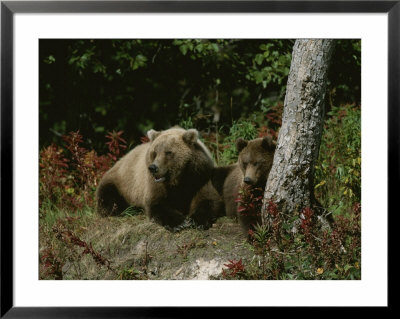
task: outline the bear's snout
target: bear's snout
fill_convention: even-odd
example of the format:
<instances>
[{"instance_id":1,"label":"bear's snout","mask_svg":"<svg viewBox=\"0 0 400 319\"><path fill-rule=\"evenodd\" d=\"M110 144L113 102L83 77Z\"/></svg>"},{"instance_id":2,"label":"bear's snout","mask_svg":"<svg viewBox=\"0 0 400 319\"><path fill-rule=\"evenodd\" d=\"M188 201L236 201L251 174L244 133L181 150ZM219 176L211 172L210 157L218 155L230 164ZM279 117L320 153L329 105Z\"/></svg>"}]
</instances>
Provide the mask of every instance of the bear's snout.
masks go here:
<instances>
[{"instance_id":1,"label":"bear's snout","mask_svg":"<svg viewBox=\"0 0 400 319\"><path fill-rule=\"evenodd\" d=\"M254 181L249 177L248 176L244 177L244 181L243 179L244 183L245 183L249 185L255 184L254 183Z\"/></svg>"},{"instance_id":2,"label":"bear's snout","mask_svg":"<svg viewBox=\"0 0 400 319\"><path fill-rule=\"evenodd\" d=\"M150 172L154 174L158 172L159 169L157 165L153 164L151 164L148 168Z\"/></svg>"}]
</instances>

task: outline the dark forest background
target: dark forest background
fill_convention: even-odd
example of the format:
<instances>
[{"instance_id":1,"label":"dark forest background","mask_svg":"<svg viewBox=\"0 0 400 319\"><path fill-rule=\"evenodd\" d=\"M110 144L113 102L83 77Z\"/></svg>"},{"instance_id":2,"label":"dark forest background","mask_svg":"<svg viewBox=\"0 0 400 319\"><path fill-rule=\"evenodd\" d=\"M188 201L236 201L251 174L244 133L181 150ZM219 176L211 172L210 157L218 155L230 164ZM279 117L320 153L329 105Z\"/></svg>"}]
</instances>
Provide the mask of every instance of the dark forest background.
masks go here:
<instances>
[{"instance_id":1,"label":"dark forest background","mask_svg":"<svg viewBox=\"0 0 400 319\"><path fill-rule=\"evenodd\" d=\"M130 40L104 39L66 40L42 39L39 46L40 114L40 147L61 142L61 136L71 131L79 131L85 138L86 147L100 152L105 151L105 134L109 131L122 129L130 147L137 144L148 129L165 129L175 125L194 127L203 132L215 131L216 127L221 134L228 134L233 123L241 119L260 122L259 118L283 103L294 41L290 39L273 40L263 39L250 40L230 39L168 39ZM361 40L339 40L332 61L327 98L327 112L334 106L347 104L360 105L361 59ZM271 124L266 117L264 125Z\"/></svg>"}]
</instances>

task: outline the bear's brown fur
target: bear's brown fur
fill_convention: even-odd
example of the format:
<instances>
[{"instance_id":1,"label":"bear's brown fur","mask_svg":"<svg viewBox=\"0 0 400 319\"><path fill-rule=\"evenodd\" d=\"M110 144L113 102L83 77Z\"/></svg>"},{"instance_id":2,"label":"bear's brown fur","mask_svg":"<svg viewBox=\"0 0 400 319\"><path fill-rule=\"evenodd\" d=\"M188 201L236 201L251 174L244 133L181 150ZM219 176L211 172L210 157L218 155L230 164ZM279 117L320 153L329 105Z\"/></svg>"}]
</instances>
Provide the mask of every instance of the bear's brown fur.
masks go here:
<instances>
[{"instance_id":1,"label":"bear's brown fur","mask_svg":"<svg viewBox=\"0 0 400 319\"><path fill-rule=\"evenodd\" d=\"M197 225L199 225L206 229L212 226L212 224L216 219L225 215L224 207L224 203L222 198L215 188L211 181L207 182L194 197L190 204L189 213L188 217Z\"/></svg>"},{"instance_id":2,"label":"bear's brown fur","mask_svg":"<svg viewBox=\"0 0 400 319\"><path fill-rule=\"evenodd\" d=\"M219 195L209 182L214 165L211 155L205 146L198 138L198 132L194 129L185 130L180 128L173 128L159 132L151 130L147 133L150 142L137 146L117 162L103 177L99 184L96 194L98 209L98 213L104 216L119 214L129 206L142 207L149 218L164 226L174 227L180 225L187 216L204 226L208 227L215 216L223 214L223 203Z\"/></svg>"},{"instance_id":3,"label":"bear's brown fur","mask_svg":"<svg viewBox=\"0 0 400 319\"><path fill-rule=\"evenodd\" d=\"M218 190L222 193L225 205L225 211L227 216L233 218L238 218L244 233L247 234L249 229L254 225L261 222L260 216L248 216L238 213L238 203L235 201L238 197L239 188L246 184L252 189L259 188L264 189L271 169L276 145L269 136L263 138L259 138L249 141L239 138L236 142L236 146L239 153L238 162L232 165L217 168L213 176L213 183Z\"/></svg>"}]
</instances>

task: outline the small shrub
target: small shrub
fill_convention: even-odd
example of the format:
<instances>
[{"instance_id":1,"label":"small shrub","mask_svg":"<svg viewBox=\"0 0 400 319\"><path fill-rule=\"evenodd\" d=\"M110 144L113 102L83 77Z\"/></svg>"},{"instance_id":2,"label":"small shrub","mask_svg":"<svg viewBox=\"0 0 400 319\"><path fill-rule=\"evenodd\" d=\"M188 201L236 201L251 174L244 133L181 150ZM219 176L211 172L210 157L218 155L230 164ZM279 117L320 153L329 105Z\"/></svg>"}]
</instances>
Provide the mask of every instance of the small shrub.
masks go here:
<instances>
[{"instance_id":1,"label":"small shrub","mask_svg":"<svg viewBox=\"0 0 400 319\"><path fill-rule=\"evenodd\" d=\"M134 268L124 268L119 272L118 277L119 280L138 280L147 279L147 277L145 276L140 272Z\"/></svg>"},{"instance_id":2,"label":"small shrub","mask_svg":"<svg viewBox=\"0 0 400 319\"><path fill-rule=\"evenodd\" d=\"M109 270L113 271L108 260L94 250L91 243L87 243L79 238L73 231L68 228L68 222L83 215L87 216L93 213L94 205L94 196L97 185L102 176L123 153L126 148L126 142L121 136L123 132L109 132L106 136L109 153L105 155L99 155L93 150L88 150L83 146L84 140L82 135L77 131L63 136L64 146L57 146L53 144L42 149L39 154L39 216L40 220L39 229L44 248L40 257L40 279L63 279L63 268L66 263L79 263L81 255L90 255L98 266L104 266ZM76 266L78 273L81 267ZM81 251L77 250L80 246Z\"/></svg>"},{"instance_id":3,"label":"small shrub","mask_svg":"<svg viewBox=\"0 0 400 319\"><path fill-rule=\"evenodd\" d=\"M94 207L94 195L97 184L103 175L122 154L126 147L126 142L121 136L123 131L115 132L109 132L106 136L109 153L107 155L99 155L93 150L89 151L82 145L84 142L82 135L77 131L63 136L64 143L64 148L53 145L51 145L41 150L39 154L39 178L40 192L39 197L41 206L44 201L50 201L55 207L71 210L81 209L85 206Z\"/></svg>"},{"instance_id":4,"label":"small shrub","mask_svg":"<svg viewBox=\"0 0 400 319\"><path fill-rule=\"evenodd\" d=\"M68 159L65 158L64 151L53 144L41 150L39 158L39 203L42 204L44 200L50 200L51 202L58 203L65 193L68 194L68 190L71 183L68 179Z\"/></svg>"},{"instance_id":5,"label":"small shrub","mask_svg":"<svg viewBox=\"0 0 400 319\"><path fill-rule=\"evenodd\" d=\"M41 263L40 271L40 279L49 279L62 280L63 278L63 274L62 269L64 265L64 262L57 257L57 254L52 248L48 247L42 253L40 257L40 265Z\"/></svg>"},{"instance_id":6,"label":"small shrub","mask_svg":"<svg viewBox=\"0 0 400 319\"><path fill-rule=\"evenodd\" d=\"M88 243L82 240L71 230L67 226L68 222L68 218L63 220L59 220L52 228L53 232L55 233L55 237L65 244L71 251L76 247L83 248L80 255L90 255L96 263L97 265L101 266L105 266L108 270L112 270L110 265L110 261L99 253L94 250L91 243Z\"/></svg>"},{"instance_id":7,"label":"small shrub","mask_svg":"<svg viewBox=\"0 0 400 319\"><path fill-rule=\"evenodd\" d=\"M223 265L228 268L222 270L222 275L224 279L247 279L247 275L246 272L245 267L242 262L242 259L238 260L229 260L229 263Z\"/></svg>"},{"instance_id":8,"label":"small shrub","mask_svg":"<svg viewBox=\"0 0 400 319\"><path fill-rule=\"evenodd\" d=\"M253 188L248 185L244 185L239 188L238 198L234 201L238 203L237 210L239 214L246 216L261 216L261 211L263 196L263 188Z\"/></svg>"},{"instance_id":9,"label":"small shrub","mask_svg":"<svg viewBox=\"0 0 400 319\"><path fill-rule=\"evenodd\" d=\"M354 202L360 202L361 198L361 108L347 105L346 106L334 107L329 114L329 117L325 124L325 129L322 138L318 161L315 170L315 191L316 195L322 204L337 215L349 212Z\"/></svg>"},{"instance_id":10,"label":"small shrub","mask_svg":"<svg viewBox=\"0 0 400 319\"><path fill-rule=\"evenodd\" d=\"M189 129L194 127L194 126L193 122L192 117L191 118L190 116L185 119L183 119L179 122L179 126L185 129Z\"/></svg>"},{"instance_id":11,"label":"small shrub","mask_svg":"<svg viewBox=\"0 0 400 319\"><path fill-rule=\"evenodd\" d=\"M262 112L260 113L265 117L264 124L259 128L258 137L271 136L274 141L277 141L279 129L280 129L282 124L283 104L282 102L279 102L274 105L270 107L266 106L261 107Z\"/></svg>"},{"instance_id":12,"label":"small shrub","mask_svg":"<svg viewBox=\"0 0 400 319\"><path fill-rule=\"evenodd\" d=\"M234 122L229 131L229 135L225 138L223 143L221 143L222 151L218 157L219 159L218 165L225 165L230 164L236 162L237 158L237 151L235 142L238 138L242 138L248 140L253 139L257 137L257 130L256 125L252 122L244 120L240 120Z\"/></svg>"},{"instance_id":13,"label":"small shrub","mask_svg":"<svg viewBox=\"0 0 400 319\"><path fill-rule=\"evenodd\" d=\"M114 162L122 155L122 151L126 149L128 147L126 146L127 142L120 136L123 134L123 131L112 131L107 134L106 137L109 141L105 143L108 147L109 152L108 155Z\"/></svg>"},{"instance_id":14,"label":"small shrub","mask_svg":"<svg viewBox=\"0 0 400 319\"><path fill-rule=\"evenodd\" d=\"M227 269L223 269L222 275L223 279L361 279L361 230L360 226L361 210L359 203L355 203L349 216L338 216L332 228L322 227L317 215L311 207L306 207L299 212L298 216L290 217L281 213L274 201L268 201L266 208L266 224L254 226L254 229L249 230L250 248L254 253L255 258L248 261L231 261L226 265ZM238 200L238 211L245 214L261 214L262 192L255 196L245 188L241 190Z\"/></svg>"}]
</instances>

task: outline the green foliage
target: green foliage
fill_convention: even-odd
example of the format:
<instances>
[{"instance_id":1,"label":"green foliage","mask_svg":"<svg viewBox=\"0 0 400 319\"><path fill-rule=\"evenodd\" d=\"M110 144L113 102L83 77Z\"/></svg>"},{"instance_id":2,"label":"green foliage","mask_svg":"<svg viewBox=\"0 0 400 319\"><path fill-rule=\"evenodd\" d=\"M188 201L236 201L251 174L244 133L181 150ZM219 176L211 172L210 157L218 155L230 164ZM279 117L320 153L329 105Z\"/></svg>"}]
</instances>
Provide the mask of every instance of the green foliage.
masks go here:
<instances>
[{"instance_id":1,"label":"green foliage","mask_svg":"<svg viewBox=\"0 0 400 319\"><path fill-rule=\"evenodd\" d=\"M229 45L229 40L220 39L213 41L214 40L192 39L183 39L181 40L177 39L173 41L173 45L178 46L180 51L183 55L190 55L191 59L196 59L215 55L226 46Z\"/></svg>"},{"instance_id":2,"label":"green foliage","mask_svg":"<svg viewBox=\"0 0 400 319\"><path fill-rule=\"evenodd\" d=\"M103 131L124 129L128 141L137 142L147 128L167 128L191 117L193 126L201 130L210 126L217 110L220 114L220 126L230 123L235 119L259 109L261 99L271 94L250 74L257 71L253 60L256 52L267 52L263 45L274 44L267 47L271 53L259 67L271 67L271 82L269 88L273 91L279 91L285 83L284 73L277 71L271 58L291 54L291 42L286 40L177 39L175 40L41 40L39 45L40 73L40 146L47 145L53 142L59 145L61 135L78 130L87 137L91 147L99 151L104 151L104 145L100 142ZM281 68L283 63L277 62L276 67ZM277 74L281 74L282 78L278 81Z\"/></svg>"},{"instance_id":3,"label":"green foliage","mask_svg":"<svg viewBox=\"0 0 400 319\"><path fill-rule=\"evenodd\" d=\"M352 203L361 201L361 108L347 105L346 106L336 107L332 109L326 122L321 144L318 161L315 170L315 189L316 195L324 206L331 210L336 214L345 212L351 209Z\"/></svg>"},{"instance_id":4,"label":"green foliage","mask_svg":"<svg viewBox=\"0 0 400 319\"><path fill-rule=\"evenodd\" d=\"M281 87L280 91L278 93L280 98L282 98L285 92L286 84L282 82L286 80L289 73L291 57L291 52L283 50L284 43L281 41L272 41L265 44L261 44L258 49L262 52L256 53L253 59L253 64L249 71L247 77L253 80L257 84L261 84L264 89L268 89L269 85L273 83Z\"/></svg>"},{"instance_id":5,"label":"green foliage","mask_svg":"<svg viewBox=\"0 0 400 319\"><path fill-rule=\"evenodd\" d=\"M185 129L189 129L194 127L193 122L191 117L186 118L188 119L183 119L179 122L179 126Z\"/></svg>"},{"instance_id":6,"label":"green foliage","mask_svg":"<svg viewBox=\"0 0 400 319\"><path fill-rule=\"evenodd\" d=\"M205 131L214 124L217 117L219 127L227 127L240 118L254 119L253 115L283 101L294 40L286 39L275 40L267 39L160 39L139 40L95 39L59 40L42 39L39 43L39 84L40 146L60 143L60 137L70 131L80 131L87 139L90 148L102 153L106 150L101 140L104 132L112 130L124 130L127 143L138 143L147 128L164 129L191 118L192 126ZM361 44L359 40L339 40L333 59L333 65L330 75L328 106L360 102L360 70Z\"/></svg>"},{"instance_id":7,"label":"green foliage","mask_svg":"<svg viewBox=\"0 0 400 319\"><path fill-rule=\"evenodd\" d=\"M225 138L222 144L222 148L223 150L219 156L219 160L218 165L225 165L230 164L236 162L238 156L235 142L239 137L244 139L249 140L256 138L258 132L255 123L246 120L240 119L242 120L235 121L231 127L229 131L229 135Z\"/></svg>"}]
</instances>

